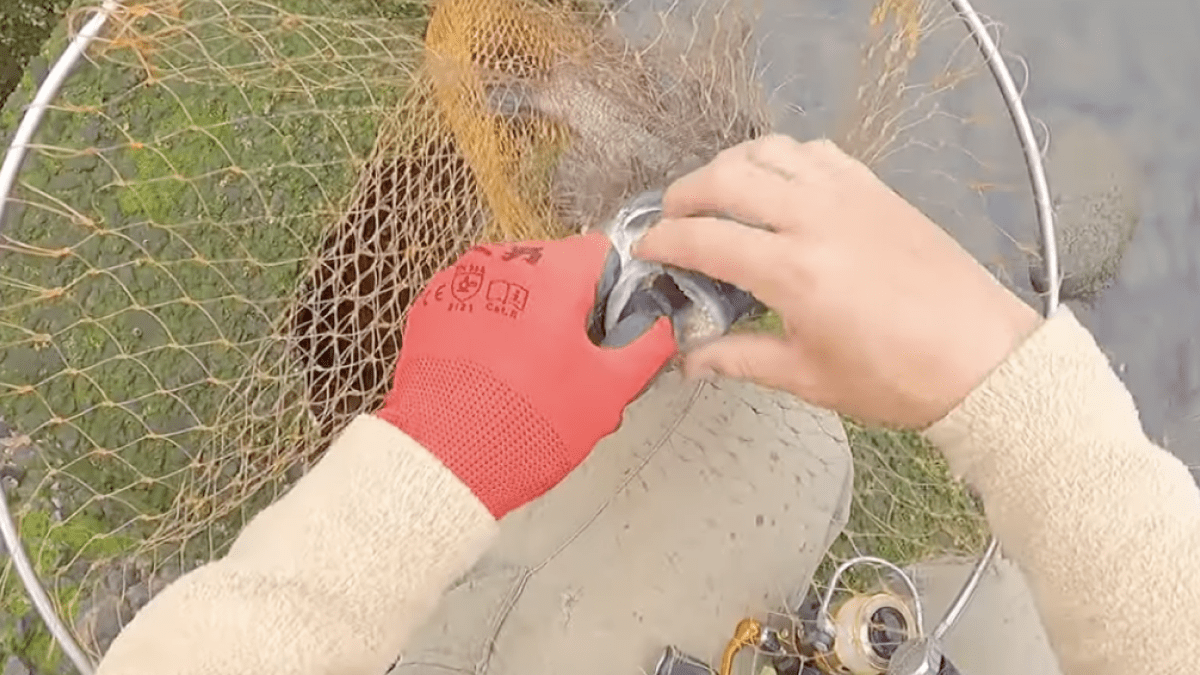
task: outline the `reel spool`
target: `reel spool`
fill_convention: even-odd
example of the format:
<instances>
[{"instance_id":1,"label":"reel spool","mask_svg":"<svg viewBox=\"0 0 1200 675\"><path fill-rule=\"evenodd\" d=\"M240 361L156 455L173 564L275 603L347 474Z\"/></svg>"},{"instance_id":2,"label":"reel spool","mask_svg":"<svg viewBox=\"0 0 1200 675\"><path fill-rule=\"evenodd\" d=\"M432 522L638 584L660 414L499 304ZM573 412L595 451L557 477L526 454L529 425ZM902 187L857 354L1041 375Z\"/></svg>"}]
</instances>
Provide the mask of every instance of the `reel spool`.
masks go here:
<instances>
[{"instance_id":1,"label":"reel spool","mask_svg":"<svg viewBox=\"0 0 1200 675\"><path fill-rule=\"evenodd\" d=\"M830 650L816 653L814 660L816 667L829 675L881 675L886 672L892 657L901 644L918 636L915 631L916 621L911 609L904 599L890 592L871 594L857 594L848 597L831 611L834 635Z\"/></svg>"}]
</instances>

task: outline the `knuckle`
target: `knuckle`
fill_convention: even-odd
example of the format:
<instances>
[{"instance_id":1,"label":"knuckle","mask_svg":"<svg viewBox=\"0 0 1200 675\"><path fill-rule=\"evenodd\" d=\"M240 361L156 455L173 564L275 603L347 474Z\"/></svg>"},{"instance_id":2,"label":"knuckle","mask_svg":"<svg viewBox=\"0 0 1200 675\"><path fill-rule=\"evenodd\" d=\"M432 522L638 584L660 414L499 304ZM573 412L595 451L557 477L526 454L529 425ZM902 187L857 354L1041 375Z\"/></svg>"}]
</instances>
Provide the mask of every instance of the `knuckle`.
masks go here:
<instances>
[{"instance_id":1,"label":"knuckle","mask_svg":"<svg viewBox=\"0 0 1200 675\"><path fill-rule=\"evenodd\" d=\"M804 173L803 166L805 162L805 146L792 137L784 134L775 134L762 140L760 144L751 149L749 159L761 168L789 181Z\"/></svg>"},{"instance_id":2,"label":"knuckle","mask_svg":"<svg viewBox=\"0 0 1200 675\"><path fill-rule=\"evenodd\" d=\"M746 141L724 149L716 154L709 166L715 166L724 163L735 161L746 153L747 148L756 142L752 141Z\"/></svg>"},{"instance_id":3,"label":"knuckle","mask_svg":"<svg viewBox=\"0 0 1200 675\"><path fill-rule=\"evenodd\" d=\"M823 138L815 149L815 154L829 167L844 169L857 164L857 161L845 152L841 147L831 140Z\"/></svg>"},{"instance_id":4,"label":"knuckle","mask_svg":"<svg viewBox=\"0 0 1200 675\"><path fill-rule=\"evenodd\" d=\"M714 195L722 194L724 188L736 183L744 173L741 162L741 160L731 160L718 163L713 166L710 176L712 181L710 187L713 191Z\"/></svg>"},{"instance_id":5,"label":"knuckle","mask_svg":"<svg viewBox=\"0 0 1200 675\"><path fill-rule=\"evenodd\" d=\"M762 147L767 150L773 153L780 153L793 152L803 146L798 141L789 135L778 133L774 133L762 139Z\"/></svg>"},{"instance_id":6,"label":"knuckle","mask_svg":"<svg viewBox=\"0 0 1200 675\"><path fill-rule=\"evenodd\" d=\"M824 138L816 139L805 144L810 151L816 154L831 156L840 154L840 150L836 143L828 138Z\"/></svg>"}]
</instances>

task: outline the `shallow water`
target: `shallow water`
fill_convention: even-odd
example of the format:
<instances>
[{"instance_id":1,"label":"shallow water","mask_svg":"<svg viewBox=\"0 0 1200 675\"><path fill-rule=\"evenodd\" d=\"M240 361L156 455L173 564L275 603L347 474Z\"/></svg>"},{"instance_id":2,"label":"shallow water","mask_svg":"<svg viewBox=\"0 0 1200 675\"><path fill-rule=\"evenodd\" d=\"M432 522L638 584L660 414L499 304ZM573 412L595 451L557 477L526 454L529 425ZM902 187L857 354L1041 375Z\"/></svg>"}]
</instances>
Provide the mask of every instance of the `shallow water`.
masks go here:
<instances>
[{"instance_id":1,"label":"shallow water","mask_svg":"<svg viewBox=\"0 0 1200 675\"><path fill-rule=\"evenodd\" d=\"M1200 58L1200 7L1193 3L1158 0L1134 3L1111 0L979 0L979 8L1008 26L1007 46L1026 57L1033 75L1025 99L1031 111L1050 122L1052 136L1073 125L1095 123L1124 149L1140 176L1140 224L1121 265L1115 284L1082 316L1108 354L1137 401L1146 430L1191 466L1195 475L1200 467L1200 206L1197 190L1200 185Z\"/></svg>"},{"instance_id":2,"label":"shallow water","mask_svg":"<svg viewBox=\"0 0 1200 675\"><path fill-rule=\"evenodd\" d=\"M1134 3L1115 0L975 0L976 9L1003 25L1003 49L1024 58L1030 73L1024 100L1031 114L1050 125L1051 188L1057 197L1072 198L1106 187L1118 191L1138 223L1112 285L1090 304L1070 303L1093 333L1136 399L1146 431L1189 464L1200 478L1200 203L1200 39L1200 5L1169 0ZM849 74L838 64L854 64L862 36L854 32L872 3L796 3L791 0L767 0L755 30L761 33L762 82L773 94L775 109L785 111L780 129L798 135L825 132L836 109L825 95ZM1003 238L959 230L960 239L984 262L1003 257L1017 286L1028 286L1025 264L1015 265ZM1024 202L989 205L989 215L1024 242L1034 243L1029 196L1018 196ZM955 232L954 215L946 215L941 223ZM1012 60L1016 79L1025 80L1022 68ZM801 8L824 5L814 14Z\"/></svg>"}]
</instances>

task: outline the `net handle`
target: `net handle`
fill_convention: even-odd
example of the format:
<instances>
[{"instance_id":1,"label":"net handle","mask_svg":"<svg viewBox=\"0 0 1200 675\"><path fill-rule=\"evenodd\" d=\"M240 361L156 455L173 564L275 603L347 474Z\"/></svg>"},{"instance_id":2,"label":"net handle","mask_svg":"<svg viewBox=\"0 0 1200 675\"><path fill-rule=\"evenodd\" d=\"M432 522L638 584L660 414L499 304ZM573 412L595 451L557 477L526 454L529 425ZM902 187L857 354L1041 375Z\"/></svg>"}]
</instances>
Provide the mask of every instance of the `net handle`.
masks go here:
<instances>
[{"instance_id":1,"label":"net handle","mask_svg":"<svg viewBox=\"0 0 1200 675\"><path fill-rule=\"evenodd\" d=\"M1011 72L1004 60L1003 54L987 29L986 25L969 0L948 0L965 23L995 80L1013 123L1024 156L1035 201L1046 290L1043 296L1043 315L1048 318L1052 317L1059 307L1060 278L1053 209L1043 158L1031 121ZM940 641L956 623L974 596L983 575L997 555L1000 547L998 539L993 534L987 547L932 634L934 641Z\"/></svg>"},{"instance_id":2,"label":"net handle","mask_svg":"<svg viewBox=\"0 0 1200 675\"><path fill-rule=\"evenodd\" d=\"M2 228L10 196L34 135L38 129L46 112L57 96L62 86L110 18L121 8L121 0L104 0L93 15L73 38L53 66L28 107L10 143L3 163L0 167L0 228ZM24 548L8 505L8 496L4 484L0 481L0 537L34 606L53 637L81 675L92 675L94 667L90 659L79 646L57 613Z\"/></svg>"}]
</instances>

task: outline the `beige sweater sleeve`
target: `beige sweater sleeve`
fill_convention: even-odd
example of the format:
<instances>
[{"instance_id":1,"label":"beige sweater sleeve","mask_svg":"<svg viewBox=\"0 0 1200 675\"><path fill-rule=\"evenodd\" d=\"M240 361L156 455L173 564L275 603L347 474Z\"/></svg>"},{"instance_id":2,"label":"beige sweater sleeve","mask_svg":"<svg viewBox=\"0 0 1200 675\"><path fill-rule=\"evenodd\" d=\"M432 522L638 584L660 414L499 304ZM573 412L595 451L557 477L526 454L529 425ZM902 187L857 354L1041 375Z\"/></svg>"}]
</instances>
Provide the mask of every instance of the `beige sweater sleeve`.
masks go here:
<instances>
[{"instance_id":1,"label":"beige sweater sleeve","mask_svg":"<svg viewBox=\"0 0 1200 675\"><path fill-rule=\"evenodd\" d=\"M1144 437L1133 401L1090 336L1065 309L1030 338L951 414L928 430L926 435L945 452L953 470L981 494L991 524L1007 551L1024 569L1066 675L1118 675L1189 672L1200 646L1200 495L1184 465ZM474 562L495 535L497 524L469 490L420 446L385 422L364 416L353 422L313 471L247 526L228 555L181 578L153 600L115 641L96 675L381 674L401 649L404 639L430 612L447 586Z\"/></svg>"},{"instance_id":2,"label":"beige sweater sleeve","mask_svg":"<svg viewBox=\"0 0 1200 675\"><path fill-rule=\"evenodd\" d=\"M1200 647L1200 492L1184 464L1145 437L1134 402L1091 336L1065 308L1045 324L954 411L927 431L925 435L945 453L950 467L981 495L990 525L1007 553L1024 571L1065 675L1122 675L1193 672Z\"/></svg>"},{"instance_id":3,"label":"beige sweater sleeve","mask_svg":"<svg viewBox=\"0 0 1200 675\"><path fill-rule=\"evenodd\" d=\"M432 612L446 586L473 564L496 534L497 523L472 493L434 457L391 425L372 417L359 417L342 434L322 460L288 494L254 518L237 539L228 555L182 577L148 604L114 642L96 675L316 675L382 675L400 652L404 638Z\"/></svg>"}]
</instances>

